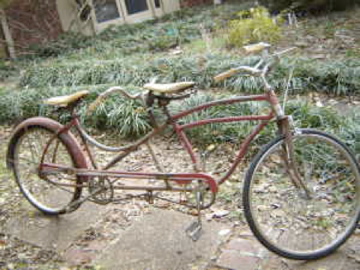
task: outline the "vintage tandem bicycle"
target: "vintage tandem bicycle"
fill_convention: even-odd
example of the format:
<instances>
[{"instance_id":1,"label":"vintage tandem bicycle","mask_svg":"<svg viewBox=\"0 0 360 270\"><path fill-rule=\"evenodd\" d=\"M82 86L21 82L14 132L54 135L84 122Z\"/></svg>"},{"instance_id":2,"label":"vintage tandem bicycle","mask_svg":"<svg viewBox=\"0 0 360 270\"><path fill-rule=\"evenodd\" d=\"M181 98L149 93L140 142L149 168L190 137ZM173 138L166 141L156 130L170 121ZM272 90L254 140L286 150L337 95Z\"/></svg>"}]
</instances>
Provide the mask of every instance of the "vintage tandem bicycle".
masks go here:
<instances>
[{"instance_id":1,"label":"vintage tandem bicycle","mask_svg":"<svg viewBox=\"0 0 360 270\"><path fill-rule=\"evenodd\" d=\"M346 241L356 228L360 215L360 174L359 165L348 147L337 138L324 132L311 129L299 129L294 126L291 116L284 113L273 87L268 83L266 76L284 53L292 50L288 49L274 54L265 53L255 66L241 66L217 75L214 80L220 81L239 73L259 77L264 85L264 94L240 96L208 102L176 114L169 112L168 105L173 101L187 98L192 94L193 82L185 82L166 84L149 83L144 86L144 91L136 95L129 94L122 87L112 87L101 94L88 108L90 113L111 94L118 93L130 99L140 100L148 113L152 128L150 132L135 142L119 147L109 146L99 142L87 133L80 121L77 108L89 91L81 91L71 95L51 98L44 103L62 107L70 113L72 119L65 125L45 117L36 117L25 120L14 129L8 148L7 162L22 193L30 203L45 214L56 215L72 212L89 200L103 205L116 201L115 191L144 191L135 196L146 199L150 204L164 192L190 193L192 200L180 202L198 210L198 219L185 230L196 241L201 233L201 218L200 211L211 206L215 200L221 184L229 178L240 164L252 141L270 122L277 122L278 136L264 146L253 159L246 173L242 196L245 216L252 231L259 241L270 250L282 256L293 259L316 259L330 254ZM203 171L186 130L207 124L236 122L257 121L258 123L244 140L229 170L218 178ZM191 159L193 172L163 172L149 141L168 128L172 129ZM269 113L264 115L243 115L199 120L181 125L180 120L187 116L215 106L221 106L250 101L267 102L270 106ZM112 167L141 147L146 144L159 172L116 170ZM100 166L91 151L90 145L106 151L119 153L107 165ZM247 51L269 51L263 43L247 46ZM155 107L162 112L166 120L160 124L152 112ZM136 180L152 179L146 185L132 184ZM131 193L123 199L134 198Z\"/></svg>"}]
</instances>

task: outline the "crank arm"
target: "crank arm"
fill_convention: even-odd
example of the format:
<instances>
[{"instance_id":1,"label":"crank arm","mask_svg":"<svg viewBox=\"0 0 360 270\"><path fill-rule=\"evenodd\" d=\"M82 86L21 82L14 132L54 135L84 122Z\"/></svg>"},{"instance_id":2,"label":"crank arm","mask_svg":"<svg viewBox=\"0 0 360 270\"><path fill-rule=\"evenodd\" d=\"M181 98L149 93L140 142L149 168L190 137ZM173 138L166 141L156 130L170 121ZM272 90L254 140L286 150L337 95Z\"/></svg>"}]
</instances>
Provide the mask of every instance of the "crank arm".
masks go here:
<instances>
[{"instance_id":1,"label":"crank arm","mask_svg":"<svg viewBox=\"0 0 360 270\"><path fill-rule=\"evenodd\" d=\"M71 209L76 206L81 204L88 200L89 200L89 198L97 194L102 192L105 189L101 188L99 188L90 193L86 196L71 203L66 207L66 213L71 212Z\"/></svg>"}]
</instances>

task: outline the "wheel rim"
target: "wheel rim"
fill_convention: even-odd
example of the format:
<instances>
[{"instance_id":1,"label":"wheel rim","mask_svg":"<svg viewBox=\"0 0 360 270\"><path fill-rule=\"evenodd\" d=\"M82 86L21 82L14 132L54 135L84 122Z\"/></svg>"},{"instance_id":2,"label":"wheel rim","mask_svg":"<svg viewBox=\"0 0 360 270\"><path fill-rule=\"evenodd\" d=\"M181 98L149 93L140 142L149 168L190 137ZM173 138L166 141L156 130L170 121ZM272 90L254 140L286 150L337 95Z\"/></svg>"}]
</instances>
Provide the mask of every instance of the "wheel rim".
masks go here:
<instances>
[{"instance_id":1,"label":"wheel rim","mask_svg":"<svg viewBox=\"0 0 360 270\"><path fill-rule=\"evenodd\" d=\"M281 140L267 150L255 167L249 191L249 207L254 225L266 244L281 253L294 254L301 256L325 252L331 249L335 249L346 240L356 225L360 208L360 177L356 164L347 151L334 141L318 134L305 134L294 137L295 160L298 165L300 175L304 177L306 183L312 194L312 199L307 198L302 190L296 189L287 174L281 158L283 140Z\"/></svg>"},{"instance_id":2,"label":"wheel rim","mask_svg":"<svg viewBox=\"0 0 360 270\"><path fill-rule=\"evenodd\" d=\"M21 190L27 199L36 207L42 211L49 213L58 213L64 211L67 206L79 195L76 187L67 187L66 184L76 184L76 177L68 174L60 173L43 177L39 177L39 165L42 157L43 151L50 139L53 137L54 133L46 129L39 127L32 127L24 132L16 144L14 159L14 168L15 176ZM44 162L54 163L63 166L68 166L73 167L73 162L69 153L62 141L57 138L52 141L44 158Z\"/></svg>"}]
</instances>

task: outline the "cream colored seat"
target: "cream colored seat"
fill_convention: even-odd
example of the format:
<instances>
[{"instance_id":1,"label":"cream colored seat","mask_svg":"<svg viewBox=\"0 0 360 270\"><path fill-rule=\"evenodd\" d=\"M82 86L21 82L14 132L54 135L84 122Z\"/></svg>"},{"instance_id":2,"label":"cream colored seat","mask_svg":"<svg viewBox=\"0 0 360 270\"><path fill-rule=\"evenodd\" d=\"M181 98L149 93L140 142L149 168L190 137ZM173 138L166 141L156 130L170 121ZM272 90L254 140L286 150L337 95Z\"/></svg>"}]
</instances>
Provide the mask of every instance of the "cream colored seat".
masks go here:
<instances>
[{"instance_id":1,"label":"cream colored seat","mask_svg":"<svg viewBox=\"0 0 360 270\"><path fill-rule=\"evenodd\" d=\"M77 101L82 98L89 94L89 91L85 90L83 90L70 95L53 97L43 101L45 104L54 105L65 107L74 102Z\"/></svg>"},{"instance_id":2,"label":"cream colored seat","mask_svg":"<svg viewBox=\"0 0 360 270\"><path fill-rule=\"evenodd\" d=\"M178 83L163 84L149 83L144 85L144 88L148 90L150 90L158 94L172 94L180 92L192 87L193 86L196 84L193 82L180 82Z\"/></svg>"}]
</instances>

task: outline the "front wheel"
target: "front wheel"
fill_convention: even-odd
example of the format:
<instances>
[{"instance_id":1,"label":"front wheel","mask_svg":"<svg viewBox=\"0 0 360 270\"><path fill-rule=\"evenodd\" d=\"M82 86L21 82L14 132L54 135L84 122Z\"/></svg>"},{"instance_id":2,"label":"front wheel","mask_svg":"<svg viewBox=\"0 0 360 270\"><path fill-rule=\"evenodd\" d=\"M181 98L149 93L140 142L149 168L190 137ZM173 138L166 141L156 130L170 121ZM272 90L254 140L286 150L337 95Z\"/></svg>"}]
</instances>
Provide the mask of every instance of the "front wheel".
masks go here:
<instances>
[{"instance_id":1,"label":"front wheel","mask_svg":"<svg viewBox=\"0 0 360 270\"><path fill-rule=\"evenodd\" d=\"M281 256L292 259L307 260L323 257L331 253L344 243L356 228L360 215L360 170L355 158L346 146L337 139L323 132L307 129L303 129L293 136L294 156L294 162L300 175L310 194L306 193L301 187L296 187L288 173L288 169L284 162L285 140L283 136L276 139L265 146L255 157L247 173L244 186L243 199L246 218L253 233L264 246Z\"/></svg>"}]
</instances>

